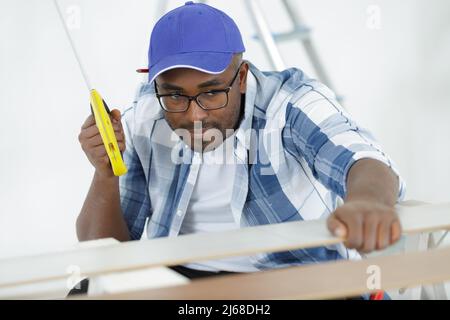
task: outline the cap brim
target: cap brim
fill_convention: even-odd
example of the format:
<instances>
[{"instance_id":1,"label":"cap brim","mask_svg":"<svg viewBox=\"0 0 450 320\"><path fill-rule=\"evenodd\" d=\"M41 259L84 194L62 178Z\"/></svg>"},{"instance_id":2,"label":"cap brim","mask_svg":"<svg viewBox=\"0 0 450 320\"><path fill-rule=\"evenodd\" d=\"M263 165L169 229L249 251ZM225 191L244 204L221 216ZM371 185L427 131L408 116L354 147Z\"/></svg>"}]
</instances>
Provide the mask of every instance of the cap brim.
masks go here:
<instances>
[{"instance_id":1,"label":"cap brim","mask_svg":"<svg viewBox=\"0 0 450 320\"><path fill-rule=\"evenodd\" d=\"M231 62L234 54L232 53L212 52L192 52L190 53L186 53L168 56L149 68L149 82L151 82L159 75L166 71L178 68L188 68L211 74L218 74L224 72Z\"/></svg>"}]
</instances>

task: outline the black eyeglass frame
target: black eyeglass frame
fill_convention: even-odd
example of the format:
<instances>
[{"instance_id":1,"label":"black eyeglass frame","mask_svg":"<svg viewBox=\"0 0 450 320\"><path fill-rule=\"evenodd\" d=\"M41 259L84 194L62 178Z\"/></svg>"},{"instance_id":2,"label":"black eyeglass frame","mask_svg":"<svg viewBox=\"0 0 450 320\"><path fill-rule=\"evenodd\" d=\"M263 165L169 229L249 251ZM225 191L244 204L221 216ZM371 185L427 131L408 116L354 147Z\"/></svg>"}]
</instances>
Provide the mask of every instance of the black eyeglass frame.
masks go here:
<instances>
[{"instance_id":1,"label":"black eyeglass frame","mask_svg":"<svg viewBox=\"0 0 450 320\"><path fill-rule=\"evenodd\" d=\"M189 108L191 104L191 101L196 100L197 104L201 108L206 111L219 109L224 108L228 105L229 97L228 95L240 71L241 67L244 63L243 61L239 66L236 72L229 85L224 89L217 89L201 92L194 96L190 96L181 94L176 94L172 93L166 94L158 94L156 80L154 80L155 93L159 103L162 109L167 112L174 113L179 113L186 112ZM203 94L214 93L222 93L226 93L226 101L224 105L219 107L213 108L207 108L202 105L199 100L198 97ZM170 96L176 96L188 98L188 102L186 107L184 110L176 111L169 110L165 108L163 103L161 102L161 98Z\"/></svg>"}]
</instances>

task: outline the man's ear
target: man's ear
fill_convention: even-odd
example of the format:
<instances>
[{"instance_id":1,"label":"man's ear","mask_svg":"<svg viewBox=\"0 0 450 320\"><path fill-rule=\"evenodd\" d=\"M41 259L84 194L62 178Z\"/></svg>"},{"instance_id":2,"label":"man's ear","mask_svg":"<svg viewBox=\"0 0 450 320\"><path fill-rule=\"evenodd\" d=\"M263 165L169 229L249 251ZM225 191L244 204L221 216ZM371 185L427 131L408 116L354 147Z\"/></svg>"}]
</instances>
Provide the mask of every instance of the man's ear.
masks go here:
<instances>
[{"instance_id":1,"label":"man's ear","mask_svg":"<svg viewBox=\"0 0 450 320\"><path fill-rule=\"evenodd\" d=\"M249 67L248 63L244 62L241 67L240 72L239 70L240 86L240 93L242 94L246 93L247 75Z\"/></svg>"}]
</instances>

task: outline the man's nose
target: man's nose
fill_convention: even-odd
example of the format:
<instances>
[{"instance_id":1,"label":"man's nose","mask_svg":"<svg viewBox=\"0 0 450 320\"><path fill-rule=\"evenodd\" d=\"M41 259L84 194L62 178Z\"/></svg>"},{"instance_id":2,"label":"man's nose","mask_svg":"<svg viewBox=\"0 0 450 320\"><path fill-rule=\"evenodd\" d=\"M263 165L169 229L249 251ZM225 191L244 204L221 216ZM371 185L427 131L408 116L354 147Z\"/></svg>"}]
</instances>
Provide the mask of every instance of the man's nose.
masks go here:
<instances>
[{"instance_id":1,"label":"man's nose","mask_svg":"<svg viewBox=\"0 0 450 320\"><path fill-rule=\"evenodd\" d=\"M190 121L194 122L197 121L201 121L205 120L208 116L208 112L201 108L198 104L196 100L195 99L190 102L191 103L189 108L187 111L187 117L188 117Z\"/></svg>"}]
</instances>

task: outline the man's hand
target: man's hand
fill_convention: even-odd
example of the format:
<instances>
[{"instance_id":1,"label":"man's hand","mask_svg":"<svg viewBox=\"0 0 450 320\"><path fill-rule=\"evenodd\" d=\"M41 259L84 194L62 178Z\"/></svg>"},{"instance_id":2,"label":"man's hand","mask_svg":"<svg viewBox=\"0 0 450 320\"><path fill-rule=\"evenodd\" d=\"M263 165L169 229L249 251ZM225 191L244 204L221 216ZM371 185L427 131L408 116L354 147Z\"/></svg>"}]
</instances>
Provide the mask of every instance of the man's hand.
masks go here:
<instances>
[{"instance_id":1,"label":"man's hand","mask_svg":"<svg viewBox=\"0 0 450 320\"><path fill-rule=\"evenodd\" d=\"M398 241L402 235L401 226L397 215L394 208L385 204L366 200L353 200L347 202L336 210L327 220L327 224L330 231L335 235L346 239L345 246L351 249L356 249L361 252L366 253L376 250L382 250Z\"/></svg>"},{"instance_id":2,"label":"man's hand","mask_svg":"<svg viewBox=\"0 0 450 320\"><path fill-rule=\"evenodd\" d=\"M114 176L108 155L103 143L100 133L96 125L95 120L93 115L89 115L82 126L81 131L78 137L81 146L87 157L96 170L96 173L100 176ZM119 110L115 109L111 111L110 117L112 121L112 124L120 151L125 152L125 137L121 121L121 115Z\"/></svg>"}]
</instances>

